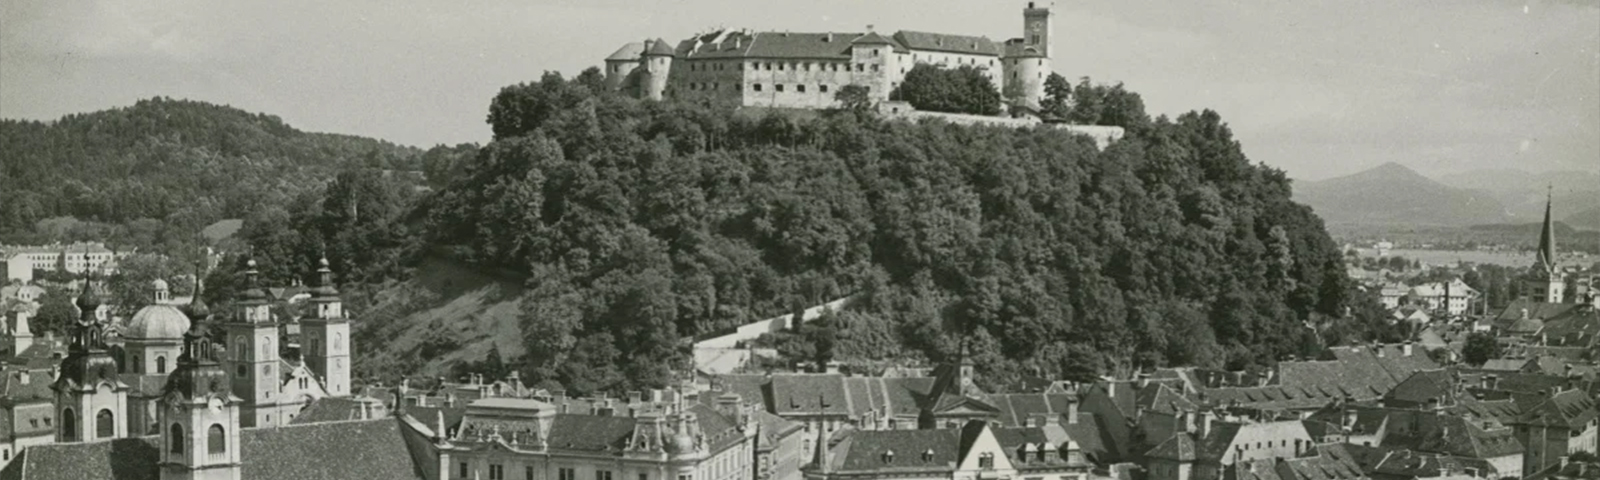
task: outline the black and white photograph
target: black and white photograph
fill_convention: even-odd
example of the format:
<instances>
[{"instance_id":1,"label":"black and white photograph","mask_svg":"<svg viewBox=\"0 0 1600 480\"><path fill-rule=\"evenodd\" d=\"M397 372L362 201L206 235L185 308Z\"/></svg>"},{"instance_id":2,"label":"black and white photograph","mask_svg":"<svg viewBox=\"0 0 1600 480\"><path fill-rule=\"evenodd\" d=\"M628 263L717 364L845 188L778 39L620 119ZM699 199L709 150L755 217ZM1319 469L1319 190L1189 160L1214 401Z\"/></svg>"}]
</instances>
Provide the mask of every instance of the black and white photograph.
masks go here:
<instances>
[{"instance_id":1,"label":"black and white photograph","mask_svg":"<svg viewBox=\"0 0 1600 480\"><path fill-rule=\"evenodd\" d=\"M1600 480L1600 0L387 0L0 0L0 420L0 480Z\"/></svg>"}]
</instances>

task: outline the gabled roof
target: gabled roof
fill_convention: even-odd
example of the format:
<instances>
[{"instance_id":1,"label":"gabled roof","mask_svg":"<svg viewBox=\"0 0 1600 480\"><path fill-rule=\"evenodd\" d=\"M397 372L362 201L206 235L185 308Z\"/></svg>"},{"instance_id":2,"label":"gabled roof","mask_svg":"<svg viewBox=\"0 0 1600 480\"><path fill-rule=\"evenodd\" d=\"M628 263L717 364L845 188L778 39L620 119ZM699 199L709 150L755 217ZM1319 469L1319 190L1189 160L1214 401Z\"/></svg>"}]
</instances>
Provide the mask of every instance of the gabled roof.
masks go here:
<instances>
[{"instance_id":1,"label":"gabled roof","mask_svg":"<svg viewBox=\"0 0 1600 480\"><path fill-rule=\"evenodd\" d=\"M1595 399L1586 392L1574 389L1563 391L1550 396L1527 410L1514 423L1521 425L1582 429L1597 416Z\"/></svg>"},{"instance_id":2,"label":"gabled roof","mask_svg":"<svg viewBox=\"0 0 1600 480\"><path fill-rule=\"evenodd\" d=\"M837 473L860 471L951 471L960 459L961 429L938 429L934 430L907 430L855 431L838 444L831 453L833 460L833 471Z\"/></svg>"},{"instance_id":3,"label":"gabled roof","mask_svg":"<svg viewBox=\"0 0 1600 480\"><path fill-rule=\"evenodd\" d=\"M0 372L0 406L8 406L27 403L34 403L51 402L54 398L54 391L49 388L54 379L52 374L49 370L26 369L13 370L9 369Z\"/></svg>"},{"instance_id":4,"label":"gabled roof","mask_svg":"<svg viewBox=\"0 0 1600 480\"><path fill-rule=\"evenodd\" d=\"M1195 462L1199 457L1197 443L1193 436L1187 432L1178 432L1146 453L1147 458L1172 460L1182 462Z\"/></svg>"},{"instance_id":5,"label":"gabled roof","mask_svg":"<svg viewBox=\"0 0 1600 480\"><path fill-rule=\"evenodd\" d=\"M1000 45L985 37L947 34L902 30L893 35L894 40L907 49L979 55L999 56L1003 53Z\"/></svg>"},{"instance_id":6,"label":"gabled roof","mask_svg":"<svg viewBox=\"0 0 1600 480\"><path fill-rule=\"evenodd\" d=\"M658 38L651 42L644 54L647 56L663 55L667 56L671 56L675 54L673 47L664 40Z\"/></svg>"},{"instance_id":7,"label":"gabled roof","mask_svg":"<svg viewBox=\"0 0 1600 480\"><path fill-rule=\"evenodd\" d=\"M894 45L893 42L875 32L870 32L855 38L849 43L863 45Z\"/></svg>"},{"instance_id":8,"label":"gabled roof","mask_svg":"<svg viewBox=\"0 0 1600 480\"><path fill-rule=\"evenodd\" d=\"M1448 405L1455 404L1457 379L1453 370L1438 369L1417 372L1398 384L1383 397L1385 402L1396 402L1413 405L1424 405L1431 401L1438 402Z\"/></svg>"},{"instance_id":9,"label":"gabled roof","mask_svg":"<svg viewBox=\"0 0 1600 480\"><path fill-rule=\"evenodd\" d=\"M690 59L745 59L801 59L850 60L850 40L860 37L860 33L742 32L731 32L712 41L685 40L678 49Z\"/></svg>"},{"instance_id":10,"label":"gabled roof","mask_svg":"<svg viewBox=\"0 0 1600 480\"><path fill-rule=\"evenodd\" d=\"M634 430L636 420L625 416L606 416L559 414L555 417L548 440L550 447L557 449L593 451L621 451Z\"/></svg>"}]
</instances>

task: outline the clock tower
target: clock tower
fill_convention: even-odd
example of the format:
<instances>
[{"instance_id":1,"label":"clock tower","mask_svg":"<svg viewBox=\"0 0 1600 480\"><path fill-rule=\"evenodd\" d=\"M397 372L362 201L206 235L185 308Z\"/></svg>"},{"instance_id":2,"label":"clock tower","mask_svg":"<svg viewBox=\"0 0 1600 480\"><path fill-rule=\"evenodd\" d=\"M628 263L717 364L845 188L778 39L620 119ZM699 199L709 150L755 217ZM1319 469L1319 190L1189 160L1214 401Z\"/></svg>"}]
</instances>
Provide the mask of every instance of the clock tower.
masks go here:
<instances>
[{"instance_id":1,"label":"clock tower","mask_svg":"<svg viewBox=\"0 0 1600 480\"><path fill-rule=\"evenodd\" d=\"M1024 11L1024 45L1031 47L1041 56L1050 58L1052 25L1051 22L1051 12L1048 5L1040 6L1030 1Z\"/></svg>"}]
</instances>

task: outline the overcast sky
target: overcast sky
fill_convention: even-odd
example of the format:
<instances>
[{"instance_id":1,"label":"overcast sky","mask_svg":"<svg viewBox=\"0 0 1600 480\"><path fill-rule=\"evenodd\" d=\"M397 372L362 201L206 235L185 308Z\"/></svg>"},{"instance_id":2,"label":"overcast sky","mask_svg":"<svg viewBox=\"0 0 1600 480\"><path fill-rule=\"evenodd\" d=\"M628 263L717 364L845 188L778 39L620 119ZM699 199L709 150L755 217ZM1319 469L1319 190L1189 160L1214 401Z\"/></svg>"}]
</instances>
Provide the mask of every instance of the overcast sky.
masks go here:
<instances>
[{"instance_id":1,"label":"overcast sky","mask_svg":"<svg viewBox=\"0 0 1600 480\"><path fill-rule=\"evenodd\" d=\"M986 0L802 0L779 2L740 0L398 0L351 1L117 0L0 0L0 117L40 119L119 106L157 95L208 101L279 116L297 128L377 137L415 146L488 140L486 113L489 100L501 86L536 79L546 69L575 75L629 41L652 37L679 39L713 26L800 31L922 30L985 35L997 41L1020 35L1022 2ZM1320 179L1395 161L1433 175L1477 169L1514 167L1531 171L1600 169L1600 1L1584 0L1522 2L1505 0L1377 1L1355 0L1077 0L1055 2L1055 71L1069 77L1124 83L1143 96L1152 114L1214 108L1231 124L1251 158L1285 169L1293 178Z\"/></svg>"}]
</instances>

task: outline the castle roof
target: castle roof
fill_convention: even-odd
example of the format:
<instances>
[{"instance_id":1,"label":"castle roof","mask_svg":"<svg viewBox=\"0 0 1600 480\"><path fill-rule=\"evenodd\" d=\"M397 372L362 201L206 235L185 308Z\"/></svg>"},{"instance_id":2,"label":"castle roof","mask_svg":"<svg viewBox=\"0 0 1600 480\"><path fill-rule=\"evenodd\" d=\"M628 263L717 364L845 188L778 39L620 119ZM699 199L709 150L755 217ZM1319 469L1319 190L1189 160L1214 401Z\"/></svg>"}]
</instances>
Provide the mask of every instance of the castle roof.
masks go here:
<instances>
[{"instance_id":1,"label":"castle roof","mask_svg":"<svg viewBox=\"0 0 1600 480\"><path fill-rule=\"evenodd\" d=\"M644 50L644 42L631 42L624 45L606 58L605 61L638 61Z\"/></svg>"},{"instance_id":2,"label":"castle roof","mask_svg":"<svg viewBox=\"0 0 1600 480\"><path fill-rule=\"evenodd\" d=\"M985 37L948 34L903 30L894 34L894 39L902 46L908 49L977 55L1000 56L1003 52L997 43Z\"/></svg>"},{"instance_id":3,"label":"castle roof","mask_svg":"<svg viewBox=\"0 0 1600 480\"><path fill-rule=\"evenodd\" d=\"M404 438L402 422L393 417L384 419L240 430L241 478L246 480L291 478L300 480L343 479L357 471L365 478L403 479L422 479L418 466L419 458L432 452L413 452ZM160 478L158 436L81 443L38 445L22 451L0 473L0 480L46 480L63 479L156 480Z\"/></svg>"},{"instance_id":4,"label":"castle roof","mask_svg":"<svg viewBox=\"0 0 1600 480\"><path fill-rule=\"evenodd\" d=\"M658 55L673 56L675 53L672 47L664 40L659 38L651 42L645 54L647 56L654 56Z\"/></svg>"},{"instance_id":5,"label":"castle roof","mask_svg":"<svg viewBox=\"0 0 1600 480\"><path fill-rule=\"evenodd\" d=\"M855 38L849 43L864 45L894 45L893 42L874 32L870 32Z\"/></svg>"}]
</instances>

